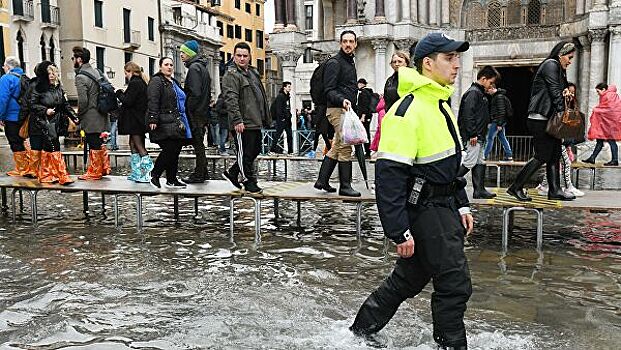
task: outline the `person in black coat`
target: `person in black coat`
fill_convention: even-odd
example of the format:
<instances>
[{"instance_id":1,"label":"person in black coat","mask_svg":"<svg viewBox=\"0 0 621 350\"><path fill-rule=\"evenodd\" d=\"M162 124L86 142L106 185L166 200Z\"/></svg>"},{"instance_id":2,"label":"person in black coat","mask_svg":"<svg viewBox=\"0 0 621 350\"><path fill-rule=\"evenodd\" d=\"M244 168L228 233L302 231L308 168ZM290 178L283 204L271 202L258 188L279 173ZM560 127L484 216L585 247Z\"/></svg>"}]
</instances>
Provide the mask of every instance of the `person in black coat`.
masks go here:
<instances>
[{"instance_id":1,"label":"person in black coat","mask_svg":"<svg viewBox=\"0 0 621 350\"><path fill-rule=\"evenodd\" d=\"M367 82L365 78L360 78L357 83L358 85L358 91L356 111L365 129L367 135L367 139L370 140L370 126L372 115L375 111L371 111L371 101L373 97L373 90L367 87ZM370 155L370 142L364 144L365 154L368 158Z\"/></svg>"},{"instance_id":2,"label":"person in black coat","mask_svg":"<svg viewBox=\"0 0 621 350\"><path fill-rule=\"evenodd\" d=\"M272 116L276 123L276 130L270 152L281 154L284 150L277 144L283 131L286 133L288 153L293 153L293 139L292 134L291 111L290 100L291 82L283 82L281 89L274 101L271 107L273 114Z\"/></svg>"},{"instance_id":3,"label":"person in black coat","mask_svg":"<svg viewBox=\"0 0 621 350\"><path fill-rule=\"evenodd\" d=\"M125 75L129 82L125 91L119 90L116 91L117 98L122 102L118 124L119 135L129 135L129 144L131 152L130 161L131 172L128 179L138 182L143 182L148 183L150 180L150 173L154 166L153 162L148 154L145 145L146 122L147 100L147 80L144 75L140 66L134 62L125 63L124 69Z\"/></svg>"},{"instance_id":4,"label":"person in black coat","mask_svg":"<svg viewBox=\"0 0 621 350\"><path fill-rule=\"evenodd\" d=\"M398 69L403 66L408 67L410 64L410 58L409 54L402 51L398 51L392 55L391 61L390 65L394 72L387 80L385 84L384 91L384 103L385 101L384 111L387 112L394 103L400 98L398 94Z\"/></svg>"},{"instance_id":5,"label":"person in black coat","mask_svg":"<svg viewBox=\"0 0 621 350\"><path fill-rule=\"evenodd\" d=\"M505 134L505 130L507 122L513 115L513 109L510 101L506 94L506 89L498 88L491 91L492 96L490 112L490 117L491 121L489 125L486 144L484 154L484 158L487 159L492 149L496 135L498 135L505 153L504 161L512 161L512 150Z\"/></svg>"},{"instance_id":6,"label":"person in black coat","mask_svg":"<svg viewBox=\"0 0 621 350\"><path fill-rule=\"evenodd\" d=\"M217 99L214 109L217 116L218 122L218 141L219 151L220 155L228 155L226 148L226 144L228 137L229 133L228 126L229 125L228 116L225 103L223 94L220 94Z\"/></svg>"}]
</instances>

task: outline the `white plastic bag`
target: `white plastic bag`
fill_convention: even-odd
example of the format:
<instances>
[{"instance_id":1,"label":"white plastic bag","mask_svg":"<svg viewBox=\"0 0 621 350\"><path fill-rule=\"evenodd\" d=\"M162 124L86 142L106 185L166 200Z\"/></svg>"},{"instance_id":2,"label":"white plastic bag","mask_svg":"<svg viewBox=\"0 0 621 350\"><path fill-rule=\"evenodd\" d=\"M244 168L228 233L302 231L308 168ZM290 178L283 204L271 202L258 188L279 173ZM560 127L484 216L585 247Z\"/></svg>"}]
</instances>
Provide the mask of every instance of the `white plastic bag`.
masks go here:
<instances>
[{"instance_id":1,"label":"white plastic bag","mask_svg":"<svg viewBox=\"0 0 621 350\"><path fill-rule=\"evenodd\" d=\"M345 113L343 119L342 132L343 144L354 145L368 143L369 141L367 137L366 131L362 123L356 113L350 108Z\"/></svg>"}]
</instances>

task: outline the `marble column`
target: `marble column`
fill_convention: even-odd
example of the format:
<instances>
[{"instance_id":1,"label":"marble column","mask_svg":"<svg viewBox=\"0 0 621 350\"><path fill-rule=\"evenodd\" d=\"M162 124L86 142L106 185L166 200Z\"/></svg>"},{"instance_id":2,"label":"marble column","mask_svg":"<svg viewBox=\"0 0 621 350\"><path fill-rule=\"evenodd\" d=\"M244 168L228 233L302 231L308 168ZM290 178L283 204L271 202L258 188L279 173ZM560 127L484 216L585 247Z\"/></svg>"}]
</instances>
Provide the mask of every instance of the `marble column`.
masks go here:
<instances>
[{"instance_id":1,"label":"marble column","mask_svg":"<svg viewBox=\"0 0 621 350\"><path fill-rule=\"evenodd\" d=\"M593 9L596 10L606 10L607 8L607 0L594 0L592 1L593 5Z\"/></svg>"},{"instance_id":2,"label":"marble column","mask_svg":"<svg viewBox=\"0 0 621 350\"><path fill-rule=\"evenodd\" d=\"M285 0L286 2L286 17L287 29L297 30L296 19L296 9L295 0Z\"/></svg>"},{"instance_id":3,"label":"marble column","mask_svg":"<svg viewBox=\"0 0 621 350\"><path fill-rule=\"evenodd\" d=\"M617 87L621 86L621 68L620 64L621 60L621 24L616 26L611 26L610 29L611 34L610 35L609 58L608 66L609 70L608 75L608 84L613 84L617 86Z\"/></svg>"},{"instance_id":4,"label":"marble column","mask_svg":"<svg viewBox=\"0 0 621 350\"><path fill-rule=\"evenodd\" d=\"M444 24L449 24L450 22L450 0L442 0L442 6L441 11L442 15L442 19L441 23Z\"/></svg>"},{"instance_id":5,"label":"marble column","mask_svg":"<svg viewBox=\"0 0 621 350\"><path fill-rule=\"evenodd\" d=\"M401 22L410 22L411 20L411 15L410 0L401 0Z\"/></svg>"},{"instance_id":6,"label":"marble column","mask_svg":"<svg viewBox=\"0 0 621 350\"><path fill-rule=\"evenodd\" d=\"M411 22L416 23L418 23L418 1L416 0L410 0L410 14Z\"/></svg>"},{"instance_id":7,"label":"marble column","mask_svg":"<svg viewBox=\"0 0 621 350\"><path fill-rule=\"evenodd\" d=\"M576 0L576 13L577 15L581 15L585 13L585 0Z\"/></svg>"},{"instance_id":8,"label":"marble column","mask_svg":"<svg viewBox=\"0 0 621 350\"><path fill-rule=\"evenodd\" d=\"M597 105L599 98L594 89L597 84L605 81L606 78L605 73L606 65L605 56L606 58L605 49L605 39L607 34L607 30L602 28L603 29L590 29L588 35L591 42L591 54L590 67L589 102L588 106L589 116L593 107Z\"/></svg>"},{"instance_id":9,"label":"marble column","mask_svg":"<svg viewBox=\"0 0 621 350\"><path fill-rule=\"evenodd\" d=\"M578 101L582 111L586 113L588 109L589 94L590 86L590 72L589 68L591 57L591 50L590 41L587 35L579 36L578 39L583 49L579 53L579 72L577 85L579 90L578 97Z\"/></svg>"},{"instance_id":10,"label":"marble column","mask_svg":"<svg viewBox=\"0 0 621 350\"><path fill-rule=\"evenodd\" d=\"M429 24L429 18L428 13L429 15L428 6L428 0L418 0L418 22L422 24Z\"/></svg>"},{"instance_id":11,"label":"marble column","mask_svg":"<svg viewBox=\"0 0 621 350\"><path fill-rule=\"evenodd\" d=\"M386 19L385 15L384 6L384 0L375 0L375 20L384 20Z\"/></svg>"},{"instance_id":12,"label":"marble column","mask_svg":"<svg viewBox=\"0 0 621 350\"><path fill-rule=\"evenodd\" d=\"M298 60L303 53L295 49L290 51L280 52L276 53L280 59L283 76L283 81L290 81L292 84L292 88L290 102L291 112L292 130L294 130L293 146L294 152L298 152L298 142L295 131L297 129L296 108L301 109L302 104L300 98L296 92L308 89L302 87L295 74L295 70Z\"/></svg>"},{"instance_id":13,"label":"marble column","mask_svg":"<svg viewBox=\"0 0 621 350\"><path fill-rule=\"evenodd\" d=\"M358 17L357 10L357 0L347 0L347 23L357 23L357 15Z\"/></svg>"},{"instance_id":14,"label":"marble column","mask_svg":"<svg viewBox=\"0 0 621 350\"><path fill-rule=\"evenodd\" d=\"M429 5L429 23L430 25L434 25L438 24L437 7L437 0L430 0L428 1Z\"/></svg>"},{"instance_id":15,"label":"marble column","mask_svg":"<svg viewBox=\"0 0 621 350\"><path fill-rule=\"evenodd\" d=\"M382 92L386 79L386 70L389 63L386 57L386 50L388 41L384 39L377 39L372 41L372 46L375 52L375 90Z\"/></svg>"},{"instance_id":16,"label":"marble column","mask_svg":"<svg viewBox=\"0 0 621 350\"><path fill-rule=\"evenodd\" d=\"M275 12L275 18L274 31L276 31L280 30L284 28L285 18L285 0L275 0L274 8Z\"/></svg>"}]
</instances>

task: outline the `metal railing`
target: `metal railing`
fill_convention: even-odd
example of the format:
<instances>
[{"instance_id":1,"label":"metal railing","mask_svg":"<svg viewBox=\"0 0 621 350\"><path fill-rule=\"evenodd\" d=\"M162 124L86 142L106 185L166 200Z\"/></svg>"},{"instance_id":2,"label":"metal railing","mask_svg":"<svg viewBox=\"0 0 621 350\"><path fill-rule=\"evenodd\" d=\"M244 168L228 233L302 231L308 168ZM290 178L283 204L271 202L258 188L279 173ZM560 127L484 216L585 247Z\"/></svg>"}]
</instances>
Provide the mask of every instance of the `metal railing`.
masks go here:
<instances>
[{"instance_id":1,"label":"metal railing","mask_svg":"<svg viewBox=\"0 0 621 350\"><path fill-rule=\"evenodd\" d=\"M507 136L507 139L511 148L513 155L513 159L517 161L526 161L531 158L534 153L534 149L533 140L532 136ZM497 135L494 140L494 143L490 153L487 159L490 160L503 160L505 156L504 150L499 137Z\"/></svg>"},{"instance_id":2,"label":"metal railing","mask_svg":"<svg viewBox=\"0 0 621 350\"><path fill-rule=\"evenodd\" d=\"M313 149L314 142L315 130L293 130L294 145L297 144L297 154L302 155L307 153ZM285 142L286 134L284 131L277 141L274 140L276 131L275 129L262 129L262 145L261 154L267 154L270 150L275 141L281 149L285 150Z\"/></svg>"},{"instance_id":3,"label":"metal railing","mask_svg":"<svg viewBox=\"0 0 621 350\"><path fill-rule=\"evenodd\" d=\"M41 4L41 12L42 22L45 23L55 25L57 26L60 25L60 9L59 7L47 4Z\"/></svg>"},{"instance_id":4,"label":"metal railing","mask_svg":"<svg viewBox=\"0 0 621 350\"><path fill-rule=\"evenodd\" d=\"M27 20L34 20L34 11L33 0L13 0L13 14Z\"/></svg>"}]
</instances>

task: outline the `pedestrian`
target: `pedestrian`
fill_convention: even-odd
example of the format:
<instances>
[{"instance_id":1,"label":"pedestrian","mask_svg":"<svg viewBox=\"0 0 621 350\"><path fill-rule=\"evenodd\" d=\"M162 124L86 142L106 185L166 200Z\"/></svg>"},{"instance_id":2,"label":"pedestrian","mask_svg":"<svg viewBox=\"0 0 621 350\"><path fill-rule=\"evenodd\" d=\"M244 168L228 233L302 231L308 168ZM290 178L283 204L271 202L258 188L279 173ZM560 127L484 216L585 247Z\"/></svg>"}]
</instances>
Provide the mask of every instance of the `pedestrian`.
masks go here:
<instances>
[{"instance_id":1,"label":"pedestrian","mask_svg":"<svg viewBox=\"0 0 621 350\"><path fill-rule=\"evenodd\" d=\"M206 180L207 163L204 140L205 136L205 131L209 122L209 113L211 97L211 78L209 72L209 65L206 59L199 55L199 43L195 40L189 40L180 46L180 57L188 71L185 79L184 90L186 97L186 113L189 120L193 137L192 144L196 158L196 165L194 170L188 177L184 178L184 182L189 183L202 183Z\"/></svg>"},{"instance_id":2,"label":"pedestrian","mask_svg":"<svg viewBox=\"0 0 621 350\"><path fill-rule=\"evenodd\" d=\"M218 120L218 125L219 133L218 137L219 147L219 154L222 156L227 156L226 143L228 138L229 130L229 124L227 112L223 94L220 94L217 99L215 107L216 112Z\"/></svg>"},{"instance_id":3,"label":"pedestrian","mask_svg":"<svg viewBox=\"0 0 621 350\"><path fill-rule=\"evenodd\" d=\"M284 130L286 134L287 146L287 154L293 154L293 138L292 131L291 112L290 97L292 86L291 82L284 81L280 90L271 107L273 113L272 118L274 118L276 122L276 130L270 150L271 153L282 154L285 150L277 144Z\"/></svg>"},{"instance_id":4,"label":"pedestrian","mask_svg":"<svg viewBox=\"0 0 621 350\"><path fill-rule=\"evenodd\" d=\"M342 143L342 132L343 118L346 111L354 107L351 101L356 101L357 91L357 78L354 57L354 53L357 46L357 36L352 30L344 30L340 36L340 49L337 55L328 59L325 63L323 78L323 85L327 101L327 107L326 114L330 125L334 128L335 132L331 147L322 162L317 181L314 186L317 189L336 193L336 189L329 185L329 180L337 164L339 168L339 195L355 197L361 196L360 192L354 190L351 185L352 177L352 146Z\"/></svg>"},{"instance_id":5,"label":"pedestrian","mask_svg":"<svg viewBox=\"0 0 621 350\"><path fill-rule=\"evenodd\" d=\"M513 161L513 156L511 147L506 137L505 131L508 119L513 118L513 109L510 101L506 94L506 90L501 88L494 88L490 91L492 97L491 102L490 115L491 121L488 127L487 139L484 154L484 158L487 160L492 149L496 135L499 137L504 151L504 161Z\"/></svg>"},{"instance_id":6,"label":"pedestrian","mask_svg":"<svg viewBox=\"0 0 621 350\"><path fill-rule=\"evenodd\" d=\"M174 66L172 58L164 57L159 60L160 71L151 78L147 87L148 102L147 107L147 123L151 141L160 145L161 151L156 160L151 175L151 184L157 188L161 188L160 177L165 170L166 173L166 188L185 188L186 184L177 178L179 157L183 145L191 141L192 136L188 119L185 112L186 95L178 82L173 78Z\"/></svg>"},{"instance_id":7,"label":"pedestrian","mask_svg":"<svg viewBox=\"0 0 621 350\"><path fill-rule=\"evenodd\" d=\"M110 119L108 113L103 113L98 110L99 85L97 80L106 78L103 73L91 66L90 61L91 55L89 50L80 46L76 46L72 48L73 55L72 59L76 73L75 78L75 82L78 98L78 117L80 120L81 129L85 132L85 143L88 145L89 151L87 172L77 178L84 180L100 180L104 175L109 175L111 171L108 151L104 144L104 132L110 131Z\"/></svg>"},{"instance_id":8,"label":"pedestrian","mask_svg":"<svg viewBox=\"0 0 621 350\"><path fill-rule=\"evenodd\" d=\"M605 140L610 146L612 157L611 161L604 163L604 166L618 166L618 147L616 142L621 140L621 99L617 93L617 89L615 85L608 85L605 83L600 83L596 86L596 90L599 96L599 103L593 110L590 120L590 127L587 135L589 139L596 140L596 146L592 154L587 158L582 161L586 163L595 164L595 160L602 149Z\"/></svg>"},{"instance_id":9,"label":"pedestrian","mask_svg":"<svg viewBox=\"0 0 621 350\"><path fill-rule=\"evenodd\" d=\"M258 185L257 173L255 165L255 161L261 150L262 142L261 128L271 125L271 118L265 91L257 70L250 66L251 56L250 46L242 41L234 46L234 65L230 67L224 76L222 84L224 97L231 128L237 148L237 161L222 175L236 187L241 189L242 185L239 181L239 175L241 175L244 189L251 193L261 193L262 189Z\"/></svg>"},{"instance_id":10,"label":"pedestrian","mask_svg":"<svg viewBox=\"0 0 621 350\"><path fill-rule=\"evenodd\" d=\"M398 51L392 55L390 66L393 70L393 73L387 80L384 87L384 96L385 104L384 109L386 113L399 98L398 89L398 71L400 67L410 67L410 55L407 53L402 51Z\"/></svg>"},{"instance_id":11,"label":"pedestrian","mask_svg":"<svg viewBox=\"0 0 621 350\"><path fill-rule=\"evenodd\" d=\"M405 67L399 68L399 83L405 96L397 101L398 108L391 108L384 118L376 168L376 196L378 211L385 235L396 244L399 257L391 274L363 303L350 329L358 336L371 336L378 332L390 321L402 302L417 295L433 280L433 292L431 300L434 339L442 349L467 349L467 339L463 320L467 302L472 292L470 275L464 249L464 237L472 231L473 226L464 179L457 176L461 161L461 141L457 132L457 122L447 101L454 91L454 84L459 67L459 54L469 48L469 42L456 41L441 33L430 33L420 40L415 49L414 60L416 69Z\"/></svg>"},{"instance_id":12,"label":"pedestrian","mask_svg":"<svg viewBox=\"0 0 621 350\"><path fill-rule=\"evenodd\" d=\"M110 129L108 139L106 145L109 150L115 151L119 149L117 141L118 135L118 120L120 112L119 109L114 110L109 113L110 123Z\"/></svg>"},{"instance_id":13,"label":"pedestrian","mask_svg":"<svg viewBox=\"0 0 621 350\"><path fill-rule=\"evenodd\" d=\"M386 113L385 102L385 96L382 95L378 103L376 110L378 114L378 122L376 131L369 149L376 154L379 145L381 134L381 123Z\"/></svg>"},{"instance_id":14,"label":"pedestrian","mask_svg":"<svg viewBox=\"0 0 621 350\"><path fill-rule=\"evenodd\" d=\"M23 176L28 173L29 155L24 144L24 139L19 136L19 130L21 126L20 113L21 111L20 98L24 93L21 91L22 79L27 79L24 72L20 66L20 62L18 58L10 56L5 59L3 66L5 74L0 79L0 124L3 124L6 137L10 146L15 164L15 168L6 174L10 176Z\"/></svg>"},{"instance_id":15,"label":"pedestrian","mask_svg":"<svg viewBox=\"0 0 621 350\"><path fill-rule=\"evenodd\" d=\"M460 134L464 143L466 155L460 170L460 176L464 175L470 170L472 170L473 199L485 199L494 198L497 194L488 192L484 185L486 169L484 162L484 145L486 138L488 125L490 121L489 98L489 93L495 86L496 81L501 77L498 72L493 66L484 66L477 74L477 81L472 84L462 97L459 109L458 120Z\"/></svg>"},{"instance_id":16,"label":"pedestrian","mask_svg":"<svg viewBox=\"0 0 621 350\"><path fill-rule=\"evenodd\" d=\"M524 185L538 170L542 165L546 163L546 175L549 187L548 194L548 199L561 200L574 200L575 196L562 191L560 187L560 176L561 140L547 133L546 128L549 120L555 116L562 115L565 109L565 96L569 94L566 71L573 59L576 49L575 45L569 41L562 41L555 45L550 54L538 67L532 85L528 113L527 127L533 137L535 154L519 172L513 184L507 189L507 193L522 201L528 201L532 200L524 191Z\"/></svg>"},{"instance_id":17,"label":"pedestrian","mask_svg":"<svg viewBox=\"0 0 621 350\"><path fill-rule=\"evenodd\" d=\"M117 97L122 103L119 112L118 126L120 135L129 135L130 157L130 164L131 172L127 179L137 182L148 183L151 179L151 172L154 167L153 162L146 149L145 144L147 105L147 90L148 78L137 63L130 61L125 64L124 69L125 76L128 81L126 91L118 90L116 92Z\"/></svg>"},{"instance_id":18,"label":"pedestrian","mask_svg":"<svg viewBox=\"0 0 621 350\"><path fill-rule=\"evenodd\" d=\"M370 125L372 118L372 114L376 111L371 109L371 101L373 98L373 90L367 86L368 84L365 78L359 78L357 84L358 88L356 108L355 109L365 129L367 137L368 142L364 144L364 148L366 157L370 157Z\"/></svg>"},{"instance_id":19,"label":"pedestrian","mask_svg":"<svg viewBox=\"0 0 621 350\"><path fill-rule=\"evenodd\" d=\"M65 91L61 88L59 70L52 62L44 61L39 64L36 69L37 82L31 96L30 105L30 120L29 125L30 145L33 150L41 152L40 161L37 177L40 183L52 183L57 182L62 185L67 185L75 182L70 177L63 157L60 150L59 136L67 136L69 123L69 118L78 125L79 121L74 111L65 98Z\"/></svg>"}]
</instances>

